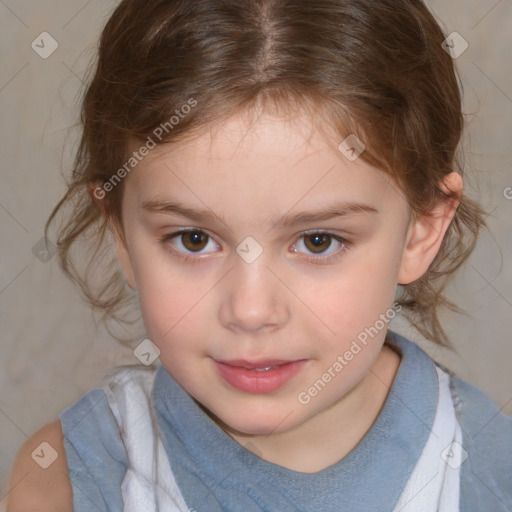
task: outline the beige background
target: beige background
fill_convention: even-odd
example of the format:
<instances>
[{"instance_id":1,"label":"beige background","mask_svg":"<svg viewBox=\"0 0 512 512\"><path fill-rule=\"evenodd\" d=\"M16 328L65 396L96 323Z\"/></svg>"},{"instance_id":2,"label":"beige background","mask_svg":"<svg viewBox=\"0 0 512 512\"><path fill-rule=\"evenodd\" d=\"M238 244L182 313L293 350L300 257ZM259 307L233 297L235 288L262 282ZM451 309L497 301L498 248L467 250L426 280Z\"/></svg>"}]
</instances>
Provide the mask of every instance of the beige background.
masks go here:
<instances>
[{"instance_id":1,"label":"beige background","mask_svg":"<svg viewBox=\"0 0 512 512\"><path fill-rule=\"evenodd\" d=\"M0 0L0 29L1 73L0 77L1 149L0 227L1 231L0 268L1 367L0 372L0 499L7 493L7 477L15 455L22 443L44 424L55 419L60 412L97 384L109 366L128 362L138 362L130 352L117 344L81 301L79 294L59 270L55 257L45 264L33 254L32 248L42 238L44 223L52 207L64 191L63 173L70 169L77 133L67 130L77 119L77 95L86 66L93 54L100 30L115 3L111 0ZM469 313L467 317L453 315L446 320L447 330L459 352L458 357L423 342L410 328L398 322L393 325L394 329L420 342L433 357L445 362L463 378L485 391L508 414L512 414L512 347L510 331L512 326L512 200L507 200L503 191L512 186L512 30L512 2L505 0L436 0L428 3L444 22L447 33L458 31L469 44L469 48L457 60L464 84L468 128L466 172L472 177L467 183L469 194L479 199L491 214L488 219L493 235L483 233L473 257L450 290L451 297ZM59 43L58 50L45 61L30 48L32 41L45 30Z\"/></svg>"}]
</instances>

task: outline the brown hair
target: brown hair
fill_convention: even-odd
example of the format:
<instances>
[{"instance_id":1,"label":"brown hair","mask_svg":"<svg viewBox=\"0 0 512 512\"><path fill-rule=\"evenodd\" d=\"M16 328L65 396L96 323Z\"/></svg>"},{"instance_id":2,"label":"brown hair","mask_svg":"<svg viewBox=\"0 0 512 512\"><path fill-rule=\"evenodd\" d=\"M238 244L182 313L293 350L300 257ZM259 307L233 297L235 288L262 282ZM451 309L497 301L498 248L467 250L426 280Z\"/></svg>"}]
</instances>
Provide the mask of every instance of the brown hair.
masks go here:
<instances>
[{"instance_id":1,"label":"brown hair","mask_svg":"<svg viewBox=\"0 0 512 512\"><path fill-rule=\"evenodd\" d=\"M67 275L80 285L90 304L108 316L122 320L118 313L131 299L123 277L111 250L105 251L105 236L110 221L122 235L121 207L123 180L118 180L103 201L105 217L87 192L91 184L106 183L126 164L133 142L171 143L188 137L258 103L274 110L305 108L337 133L340 142L353 133L367 146L361 158L396 179L415 216L429 211L439 198L449 198L438 186L443 177L453 171L463 172L456 155L464 124L459 86L453 60L441 46L446 36L421 0L122 0L107 23L101 36L98 62L82 103L83 132L71 181L66 192L49 217L46 230L64 206L70 205L72 215L66 218L57 238L60 263ZM480 226L485 226L484 211L464 194L440 249L428 271L420 279L401 288L400 302L408 319L424 337L442 345L451 346L438 318L438 306L463 312L442 294L449 279L474 249ZM81 238L93 238L91 261L85 270L78 270L69 251ZM100 270L105 273L94 290L89 279ZM98 265L98 257L110 258L110 264ZM196 108L181 109L195 103ZM178 123L169 121L179 115Z\"/></svg>"}]
</instances>

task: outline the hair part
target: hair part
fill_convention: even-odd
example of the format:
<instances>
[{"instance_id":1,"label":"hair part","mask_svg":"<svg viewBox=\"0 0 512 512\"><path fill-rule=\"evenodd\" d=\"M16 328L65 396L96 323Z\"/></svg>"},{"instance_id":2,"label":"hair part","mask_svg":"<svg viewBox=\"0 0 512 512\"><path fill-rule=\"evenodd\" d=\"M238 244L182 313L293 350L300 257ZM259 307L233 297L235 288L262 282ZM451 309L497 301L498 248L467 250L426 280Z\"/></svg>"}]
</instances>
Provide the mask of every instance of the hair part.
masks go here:
<instances>
[{"instance_id":1,"label":"hair part","mask_svg":"<svg viewBox=\"0 0 512 512\"><path fill-rule=\"evenodd\" d=\"M353 133L367 146L361 158L395 179L415 216L428 212L438 200L454 197L438 188L443 177L454 171L464 174L456 155L464 124L457 73L452 59L441 46L446 36L422 0L200 0L122 0L102 31L97 64L82 101L81 120L83 131L68 189L47 220L46 231L65 207L71 208L58 233L59 262L65 273L80 286L88 303L107 317L124 320L120 312L132 303L114 252L105 248L109 226L122 235L121 207L123 194L123 179L108 191L100 209L87 190L94 184L107 184L127 163L133 143L171 144L193 137L237 113L261 106L288 115L301 109L325 123L331 133L337 134L336 145ZM444 346L451 346L438 316L440 307L463 312L442 293L456 270L467 260L475 245L480 228L485 225L483 208L463 194L454 218L428 271L418 280L402 287L399 302L407 319L424 337ZM92 254L86 269L78 269L70 250L81 240L92 240ZM104 275L98 277L100 258ZM99 285L91 284L95 275Z\"/></svg>"}]
</instances>

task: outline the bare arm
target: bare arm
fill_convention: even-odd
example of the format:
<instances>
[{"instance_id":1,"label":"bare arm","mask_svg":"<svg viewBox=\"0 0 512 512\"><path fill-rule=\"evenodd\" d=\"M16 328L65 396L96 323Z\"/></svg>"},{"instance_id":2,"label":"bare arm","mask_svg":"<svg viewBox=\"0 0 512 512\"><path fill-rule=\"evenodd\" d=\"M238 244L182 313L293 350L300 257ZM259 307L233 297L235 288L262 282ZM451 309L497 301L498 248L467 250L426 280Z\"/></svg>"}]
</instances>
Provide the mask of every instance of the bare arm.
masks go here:
<instances>
[{"instance_id":1,"label":"bare arm","mask_svg":"<svg viewBox=\"0 0 512 512\"><path fill-rule=\"evenodd\" d=\"M44 426L22 445L15 460L11 474L6 508L1 508L10 512L28 512L36 510L43 512L72 512L72 491L69 479L61 425L61 421L57 420Z\"/></svg>"}]
</instances>

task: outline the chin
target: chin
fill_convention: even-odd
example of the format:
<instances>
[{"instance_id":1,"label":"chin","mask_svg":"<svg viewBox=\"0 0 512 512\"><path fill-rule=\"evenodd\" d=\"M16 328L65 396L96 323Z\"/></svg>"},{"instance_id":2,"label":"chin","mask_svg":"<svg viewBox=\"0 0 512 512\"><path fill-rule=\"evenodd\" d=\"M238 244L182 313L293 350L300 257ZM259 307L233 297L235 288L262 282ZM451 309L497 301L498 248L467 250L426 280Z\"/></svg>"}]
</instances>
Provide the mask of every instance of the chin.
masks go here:
<instances>
[{"instance_id":1,"label":"chin","mask_svg":"<svg viewBox=\"0 0 512 512\"><path fill-rule=\"evenodd\" d=\"M295 415L289 413L283 415L282 409L274 412L267 411L264 413L260 413L256 410L252 409L248 411L238 411L233 413L220 416L216 416L210 413L210 417L223 429L237 434L253 436L256 435L267 435L280 433L288 430L294 427L296 422ZM294 421L291 425L289 420Z\"/></svg>"},{"instance_id":2,"label":"chin","mask_svg":"<svg viewBox=\"0 0 512 512\"><path fill-rule=\"evenodd\" d=\"M223 423L226 427L225 430L230 430L242 434L254 436L266 436L282 434L292 431L300 427L309 421L316 413L312 410L306 411L299 408L292 409L291 407L279 406L274 410L258 413L258 411L253 409L236 411L236 409L226 415L223 416Z\"/></svg>"},{"instance_id":3,"label":"chin","mask_svg":"<svg viewBox=\"0 0 512 512\"><path fill-rule=\"evenodd\" d=\"M229 425L227 425L226 429L228 432L232 432L236 434L251 436L266 436L280 432L275 430L276 423L268 423L245 421L243 422L233 422Z\"/></svg>"}]
</instances>

